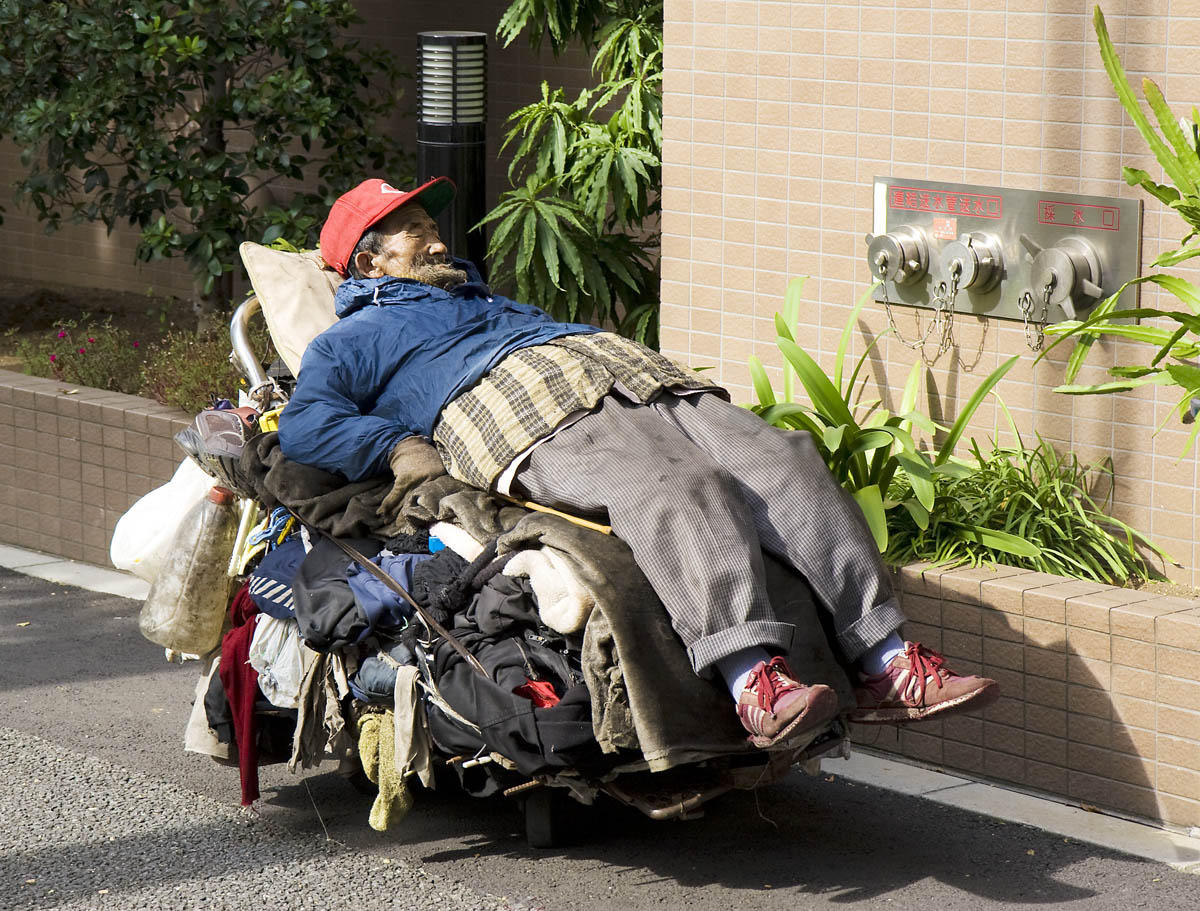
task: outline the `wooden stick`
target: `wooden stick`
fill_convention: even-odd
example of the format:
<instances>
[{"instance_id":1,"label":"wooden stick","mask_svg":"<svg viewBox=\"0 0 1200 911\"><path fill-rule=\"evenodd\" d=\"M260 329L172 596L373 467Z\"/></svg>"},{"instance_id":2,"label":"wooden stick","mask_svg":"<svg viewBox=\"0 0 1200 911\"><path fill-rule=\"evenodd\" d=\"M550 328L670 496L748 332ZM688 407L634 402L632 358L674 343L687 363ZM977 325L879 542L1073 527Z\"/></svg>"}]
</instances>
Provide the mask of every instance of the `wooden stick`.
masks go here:
<instances>
[{"instance_id":1,"label":"wooden stick","mask_svg":"<svg viewBox=\"0 0 1200 911\"><path fill-rule=\"evenodd\" d=\"M612 526L597 523L530 501L518 499L495 491L492 495L531 510L542 512L560 517L579 526L608 535L612 534Z\"/></svg>"}]
</instances>

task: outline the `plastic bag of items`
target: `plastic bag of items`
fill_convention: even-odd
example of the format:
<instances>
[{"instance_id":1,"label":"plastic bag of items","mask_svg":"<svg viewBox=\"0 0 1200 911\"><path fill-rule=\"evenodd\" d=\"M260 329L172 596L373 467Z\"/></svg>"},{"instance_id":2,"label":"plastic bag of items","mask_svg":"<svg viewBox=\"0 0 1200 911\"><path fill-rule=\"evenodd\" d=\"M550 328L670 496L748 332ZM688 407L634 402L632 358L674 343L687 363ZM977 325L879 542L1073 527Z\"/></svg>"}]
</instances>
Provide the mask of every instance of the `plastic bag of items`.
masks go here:
<instances>
[{"instance_id":1,"label":"plastic bag of items","mask_svg":"<svg viewBox=\"0 0 1200 911\"><path fill-rule=\"evenodd\" d=\"M278 708L298 708L301 684L309 665L317 656L300 641L297 621L279 619L262 613L258 619L248 653L248 662L259 674L258 685L266 699Z\"/></svg>"},{"instance_id":2,"label":"plastic bag of items","mask_svg":"<svg viewBox=\"0 0 1200 911\"><path fill-rule=\"evenodd\" d=\"M139 498L117 522L110 547L110 559L117 568L134 574L151 584L158 578L182 521L192 508L202 501L217 481L190 459L185 459L179 466L170 481Z\"/></svg>"}]
</instances>

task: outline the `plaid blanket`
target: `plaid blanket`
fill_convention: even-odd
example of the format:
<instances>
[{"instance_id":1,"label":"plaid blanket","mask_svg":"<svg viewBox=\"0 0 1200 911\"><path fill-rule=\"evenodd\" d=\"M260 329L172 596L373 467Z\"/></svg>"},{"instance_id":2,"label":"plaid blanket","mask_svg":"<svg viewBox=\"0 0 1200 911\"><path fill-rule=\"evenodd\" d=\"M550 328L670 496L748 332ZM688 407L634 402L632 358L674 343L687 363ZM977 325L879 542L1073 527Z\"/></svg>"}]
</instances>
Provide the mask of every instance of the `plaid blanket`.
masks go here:
<instances>
[{"instance_id":1,"label":"plaid blanket","mask_svg":"<svg viewBox=\"0 0 1200 911\"><path fill-rule=\"evenodd\" d=\"M721 387L653 350L610 332L563 336L544 344L520 349L507 356L472 387L445 406L432 436L449 474L467 483L487 490L511 462L573 414L589 411L613 388L644 404L665 389L686 390L711 390L725 394Z\"/></svg>"}]
</instances>

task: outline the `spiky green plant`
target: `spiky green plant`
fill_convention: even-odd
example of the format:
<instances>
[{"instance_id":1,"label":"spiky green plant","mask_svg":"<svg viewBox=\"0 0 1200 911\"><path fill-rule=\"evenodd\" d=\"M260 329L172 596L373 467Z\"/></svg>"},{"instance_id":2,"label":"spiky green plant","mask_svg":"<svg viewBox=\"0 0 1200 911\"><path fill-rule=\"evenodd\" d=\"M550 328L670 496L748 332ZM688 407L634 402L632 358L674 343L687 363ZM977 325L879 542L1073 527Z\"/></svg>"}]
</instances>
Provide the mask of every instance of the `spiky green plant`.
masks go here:
<instances>
[{"instance_id":1,"label":"spiky green plant","mask_svg":"<svg viewBox=\"0 0 1200 911\"><path fill-rule=\"evenodd\" d=\"M508 173L509 187L483 222L493 224L487 255L495 282L515 284L518 297L564 319L614 326L623 334L653 346L657 344L659 299L658 218L661 197L663 10L662 0L512 0L497 29L505 47L524 33L536 49L547 35L556 56L575 40L594 53L592 70L597 82L570 101L564 90L542 83L541 97L511 114L502 147L514 150Z\"/></svg>"},{"instance_id":2,"label":"spiky green plant","mask_svg":"<svg viewBox=\"0 0 1200 911\"><path fill-rule=\"evenodd\" d=\"M936 500L927 526L918 526L906 513L889 513L890 546L884 558L895 565L924 560L945 565L996 563L1107 583L1124 584L1131 580L1155 580L1165 578L1145 556L1149 553L1169 562L1170 557L1140 532L1111 516L1112 468L1108 462L1084 466L1072 452L1062 456L1040 434L1034 447L1026 447L1017 433L1017 445L1008 448L993 444L987 453L972 439L970 449L974 464L971 471L958 477L938 479ZM995 547L979 529L1024 540L1037 550L1032 553L1014 553L1011 549ZM900 498L908 495L904 479L897 479L893 496Z\"/></svg>"},{"instance_id":3,"label":"spiky green plant","mask_svg":"<svg viewBox=\"0 0 1200 911\"><path fill-rule=\"evenodd\" d=\"M1077 342L1067 362L1066 383L1055 389L1063 394L1085 395L1124 392L1149 384L1180 387L1181 393L1172 414L1187 418L1192 399L1200 394L1200 369L1190 362L1200 354L1200 288L1176 275L1155 273L1128 281L1097 307L1086 321L1067 321L1047 328L1048 333L1060 336L1041 357L1070 337ZM1148 78L1142 80L1142 93L1158 124L1157 129L1143 111L1112 44L1101 9L1094 8L1094 25L1104 66L1120 102L1147 143L1171 184L1159 184L1145 170L1124 166L1123 175L1130 186L1140 186L1179 215L1189 227L1178 248L1163 253L1152 262L1155 267L1171 266L1200 255L1200 112L1193 106L1191 120L1176 120L1158 86ZM1095 341L1105 336L1119 337L1158 348L1147 364L1117 365L1108 371L1118 379L1100 384L1083 385L1073 383ZM1144 307L1116 312L1118 301L1129 288L1145 283L1154 283L1182 301L1189 313ZM1129 319L1160 319L1176 326L1137 325ZM1199 422L1190 434L1183 452L1189 452L1200 430Z\"/></svg>"},{"instance_id":4,"label":"spiky green plant","mask_svg":"<svg viewBox=\"0 0 1200 911\"><path fill-rule=\"evenodd\" d=\"M858 300L842 332L831 378L795 340L804 279L798 278L788 284L783 313L775 316L778 346L785 360L782 396L777 398L760 360L752 356L748 365L758 402L750 408L775 427L809 431L836 480L858 501L881 553L887 549L889 541L888 513L902 509L920 529L927 527L935 500L936 479L960 475L966 469L951 457L971 418L998 381L1012 368L1018 358L1014 355L987 377L963 408L948 431L914 409L920 389L920 365L915 365L907 380L898 413L893 414L875 401L864 401L858 379L870 353L883 335L874 338L847 374L848 350L857 318L871 294L871 289ZM980 527L973 533L990 541L990 546L1030 555L1036 550L1020 538ZM946 432L941 444L931 455L918 447L911 434L914 425L929 434ZM898 498L890 496L893 481L902 477L906 494ZM796 378L805 389L807 403L794 398Z\"/></svg>"}]
</instances>

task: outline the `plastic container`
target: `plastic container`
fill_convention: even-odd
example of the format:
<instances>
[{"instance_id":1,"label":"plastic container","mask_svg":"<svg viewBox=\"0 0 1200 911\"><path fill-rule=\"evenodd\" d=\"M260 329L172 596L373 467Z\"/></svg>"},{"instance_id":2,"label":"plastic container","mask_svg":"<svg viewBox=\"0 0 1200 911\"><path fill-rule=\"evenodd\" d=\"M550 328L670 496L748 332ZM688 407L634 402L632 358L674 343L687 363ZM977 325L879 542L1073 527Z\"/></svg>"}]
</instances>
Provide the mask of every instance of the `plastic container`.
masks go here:
<instances>
[{"instance_id":1,"label":"plastic container","mask_svg":"<svg viewBox=\"0 0 1200 911\"><path fill-rule=\"evenodd\" d=\"M231 587L227 569L237 531L238 516L231 490L217 486L183 518L157 578L153 583L139 617L140 631L147 640L178 652L204 655L219 645Z\"/></svg>"}]
</instances>

